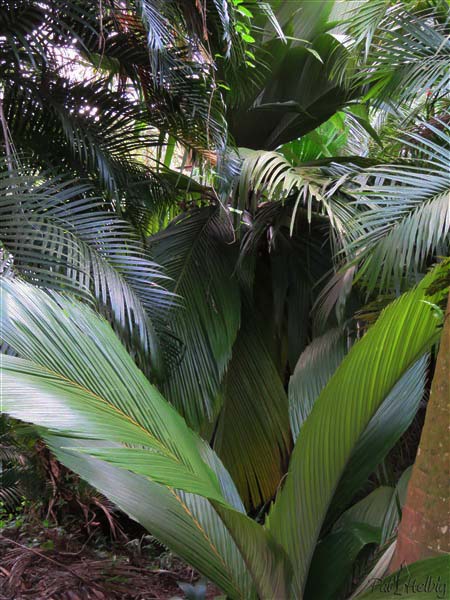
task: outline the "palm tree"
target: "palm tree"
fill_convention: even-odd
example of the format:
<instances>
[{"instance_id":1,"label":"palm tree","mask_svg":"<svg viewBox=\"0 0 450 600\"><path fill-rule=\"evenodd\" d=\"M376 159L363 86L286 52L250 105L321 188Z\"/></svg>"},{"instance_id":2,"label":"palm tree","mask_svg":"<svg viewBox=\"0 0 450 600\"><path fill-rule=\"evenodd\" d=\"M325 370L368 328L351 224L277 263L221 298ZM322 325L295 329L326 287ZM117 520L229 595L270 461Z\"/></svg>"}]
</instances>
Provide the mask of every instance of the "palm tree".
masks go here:
<instances>
[{"instance_id":1,"label":"palm tree","mask_svg":"<svg viewBox=\"0 0 450 600\"><path fill-rule=\"evenodd\" d=\"M57 456L233 598L271 597L318 598L344 597L363 548L383 545L394 538L408 472L375 488L370 477L412 422L426 391L430 351L440 334L439 306L445 283L429 294L428 286L442 276L425 273L448 249L448 106L443 60L448 52L441 3L422 14L420 7L367 3L346 23L330 25L342 9L331 2L302 3L292 15L288 3L231 2L167 3L147 0L99 8L78 0L57 8L39 3L5 2L0 68L5 156L0 188L0 237L6 262L2 312L2 339L11 357L2 355L5 413L34 423ZM180 173L170 169L174 153L182 155ZM431 65L426 79L416 63L425 60ZM67 51L76 68L67 72ZM336 548L347 548L338 564ZM392 140L401 123L403 136ZM190 177L183 167L192 160Z\"/></svg>"},{"instance_id":2,"label":"palm tree","mask_svg":"<svg viewBox=\"0 0 450 600\"><path fill-rule=\"evenodd\" d=\"M3 409L13 417L34 422L58 458L81 475L145 526L233 597L251 597L253 588L262 597L302 597L319 532L346 464L369 451L370 431L374 426L381 432L379 410L386 402L401 412L403 398L421 390L425 366L422 357L439 336L439 323L423 294L434 277L430 276L418 287L389 306L370 330L353 348L315 401L314 409L300 431L285 484L269 514L264 527L247 517L233 481L212 449L202 440L139 371L108 324L82 303L54 294L52 298L38 289L31 297L29 285L14 280L3 282L2 328L4 340L26 359L2 356ZM411 389L411 377L401 378L413 367L417 384ZM162 519L162 513L175 503L173 518ZM363 375L355 385L354 370Z\"/></svg>"}]
</instances>

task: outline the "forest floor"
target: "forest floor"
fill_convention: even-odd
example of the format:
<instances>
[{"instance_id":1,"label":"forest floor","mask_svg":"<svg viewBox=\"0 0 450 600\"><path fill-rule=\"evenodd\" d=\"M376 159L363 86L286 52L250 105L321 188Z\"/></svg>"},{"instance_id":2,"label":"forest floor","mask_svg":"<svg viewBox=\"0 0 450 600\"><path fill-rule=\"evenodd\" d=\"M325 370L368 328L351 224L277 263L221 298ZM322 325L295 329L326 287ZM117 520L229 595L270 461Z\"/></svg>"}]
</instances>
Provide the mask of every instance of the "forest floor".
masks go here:
<instances>
[{"instance_id":1,"label":"forest floor","mask_svg":"<svg viewBox=\"0 0 450 600\"><path fill-rule=\"evenodd\" d=\"M139 546L139 539L131 551L123 545L111 543L110 547L98 548L94 545L69 534L60 528L35 528L26 526L5 528L0 532L0 600L162 600L185 597L177 582L196 585L198 574L168 553L165 557L166 569L160 556L153 560L143 554ZM220 593L208 583L205 598L211 599ZM199 583L193 592L199 591Z\"/></svg>"}]
</instances>

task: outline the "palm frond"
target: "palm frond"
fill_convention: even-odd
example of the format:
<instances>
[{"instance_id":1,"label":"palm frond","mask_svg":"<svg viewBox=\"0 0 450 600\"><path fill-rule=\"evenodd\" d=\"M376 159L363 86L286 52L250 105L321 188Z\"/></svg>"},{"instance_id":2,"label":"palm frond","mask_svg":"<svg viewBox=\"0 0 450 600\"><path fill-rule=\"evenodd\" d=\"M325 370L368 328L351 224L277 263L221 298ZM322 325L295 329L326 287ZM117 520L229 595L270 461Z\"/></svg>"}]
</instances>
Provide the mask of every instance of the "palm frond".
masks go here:
<instances>
[{"instance_id":1,"label":"palm frond","mask_svg":"<svg viewBox=\"0 0 450 600\"><path fill-rule=\"evenodd\" d=\"M91 194L90 187L50 173L38 175L7 171L0 177L0 237L13 258L14 268L31 282L40 286L74 293L96 306L109 318L142 367L156 376L161 376L164 361L160 344L160 335L164 335L165 310L173 303L173 297L161 284L168 282L160 267L151 260L130 226L116 215L107 204Z\"/></svg>"},{"instance_id":2,"label":"palm frond","mask_svg":"<svg viewBox=\"0 0 450 600\"><path fill-rule=\"evenodd\" d=\"M260 202L266 199L273 201L283 201L295 194L296 200L292 222L294 222L297 208L302 205L308 210L308 214L311 215L312 207L317 206L317 202L325 201L324 187L329 181L317 169L293 167L282 154L276 152L258 151L252 151L244 149L240 149L243 160L240 168L239 177L236 181L234 189L234 208L241 211L248 210L254 212Z\"/></svg>"},{"instance_id":3,"label":"palm frond","mask_svg":"<svg viewBox=\"0 0 450 600\"><path fill-rule=\"evenodd\" d=\"M269 66L263 85L259 84L256 88L252 102L228 111L228 120L231 132L238 146L256 149L274 150L280 145L295 139L312 130L328 119L351 99L352 94L346 85L339 83L332 73L338 57L346 56L346 49L332 36L322 32L312 42L286 44L281 40L268 41L261 58Z\"/></svg>"},{"instance_id":4,"label":"palm frond","mask_svg":"<svg viewBox=\"0 0 450 600\"><path fill-rule=\"evenodd\" d=\"M289 382L289 412L291 429L295 441L298 436L300 430L310 413L318 396L343 359L351 342L351 338L346 336L344 330L335 328L329 331L311 342L300 356Z\"/></svg>"},{"instance_id":5,"label":"palm frond","mask_svg":"<svg viewBox=\"0 0 450 600\"><path fill-rule=\"evenodd\" d=\"M352 455L339 482L326 520L327 524L332 523L340 513L348 504L370 475L410 425L424 396L427 371L428 357L423 357L397 383L372 418L353 450ZM290 420L294 439L298 436L312 410L317 399L341 363L348 351L352 338L341 329L335 329L314 340L301 355L289 385Z\"/></svg>"},{"instance_id":6,"label":"palm frond","mask_svg":"<svg viewBox=\"0 0 450 600\"><path fill-rule=\"evenodd\" d=\"M279 494L268 519L268 525L277 542L284 547L293 565L294 575L292 595L302 596L310 563L320 531L337 484L361 435L380 406L403 375L439 339L440 327L431 307L421 301L426 298L426 289L433 279L433 273L417 287L402 296L389 306L363 338L354 345L319 396L312 411L302 427L294 449L285 485Z\"/></svg>"},{"instance_id":7,"label":"palm frond","mask_svg":"<svg viewBox=\"0 0 450 600\"><path fill-rule=\"evenodd\" d=\"M364 232L347 246L348 255L360 261L359 277L371 292L376 287L381 290L399 289L403 281L419 276L434 257L448 254L450 223L450 177L448 171L448 163L450 148L450 124L443 120L438 120L435 124L423 123L420 132L410 132L400 140L410 159L396 164L380 165L366 170L363 174L364 178L360 187L352 192L358 199L354 205L363 209L357 217L358 227Z\"/></svg>"},{"instance_id":8,"label":"palm frond","mask_svg":"<svg viewBox=\"0 0 450 600\"><path fill-rule=\"evenodd\" d=\"M327 523L331 522L347 507L354 497L356 491L360 490L370 475L384 459L389 451L397 442L411 424L425 395L429 356L425 355L414 364L403 376L393 388L370 421L353 450L352 454L336 489L327 518Z\"/></svg>"},{"instance_id":9,"label":"palm frond","mask_svg":"<svg viewBox=\"0 0 450 600\"><path fill-rule=\"evenodd\" d=\"M233 276L233 235L229 224L221 218L218 208L213 207L194 210L181 215L163 231L149 240L151 254L155 261L161 264L172 281L170 290L182 298L181 306L173 306L168 315L171 333L184 344L183 357L162 387L164 394L177 408L191 426L197 428L212 422L220 409L219 386L231 355L231 350L240 322L240 299L238 285Z\"/></svg>"},{"instance_id":10,"label":"palm frond","mask_svg":"<svg viewBox=\"0 0 450 600\"><path fill-rule=\"evenodd\" d=\"M3 410L11 416L66 435L112 443L84 450L89 454L102 457L106 461L132 470L157 482L224 501L218 480L201 456L202 441L187 426L183 419L148 381L134 363L107 322L81 303L54 293L52 298L44 292L17 280L2 281L1 314L2 336L23 358L2 355Z\"/></svg>"},{"instance_id":11,"label":"palm frond","mask_svg":"<svg viewBox=\"0 0 450 600\"><path fill-rule=\"evenodd\" d=\"M279 375L267 349L257 320L248 307L242 314L242 323L232 350L233 354L225 374L220 393L222 408L215 429L213 445L216 452L221 458L234 480L247 506L258 506L269 500L273 496L282 477L290 441L286 395Z\"/></svg>"},{"instance_id":12,"label":"palm frond","mask_svg":"<svg viewBox=\"0 0 450 600\"><path fill-rule=\"evenodd\" d=\"M252 597L252 583L246 566L236 545L216 511L205 498L174 489L170 489L131 472L77 451L81 447L92 447L94 442L71 438L56 436L44 431L45 439L59 460L99 490L129 516L137 521L173 552L217 585L232 598L238 600L245 600ZM242 505L235 503L236 510L242 510ZM220 480L220 469L216 469L216 473Z\"/></svg>"},{"instance_id":13,"label":"palm frond","mask_svg":"<svg viewBox=\"0 0 450 600\"><path fill-rule=\"evenodd\" d=\"M371 1L360 11L355 16L350 32L356 35L355 44L363 45L365 61L355 77L358 84L371 86L367 97L373 99L374 105L379 106L385 101L400 105L418 98L426 93L435 99L447 91L450 80L447 67L450 56L450 44L444 25L440 23L440 13L439 2L422 11L415 10L409 11L401 2L389 8L389 3ZM364 16L370 14L370 22L365 22Z\"/></svg>"}]
</instances>

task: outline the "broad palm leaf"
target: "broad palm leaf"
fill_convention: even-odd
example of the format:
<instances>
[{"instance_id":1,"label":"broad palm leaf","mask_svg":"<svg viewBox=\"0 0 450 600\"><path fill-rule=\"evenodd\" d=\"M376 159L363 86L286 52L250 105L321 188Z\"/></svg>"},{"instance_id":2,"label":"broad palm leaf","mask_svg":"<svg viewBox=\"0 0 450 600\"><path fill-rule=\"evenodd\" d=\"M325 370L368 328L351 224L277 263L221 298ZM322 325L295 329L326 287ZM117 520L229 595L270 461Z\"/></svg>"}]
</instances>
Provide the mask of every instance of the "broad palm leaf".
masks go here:
<instances>
[{"instance_id":1,"label":"broad palm leaf","mask_svg":"<svg viewBox=\"0 0 450 600\"><path fill-rule=\"evenodd\" d=\"M358 556L367 545L385 545L394 535L400 519L400 510L403 506L406 494L406 488L411 472L409 467L401 476L395 488L390 486L381 486L377 488L342 514L340 518L336 521L331 530L321 541L316 548L312 561L305 592L305 599L317 600L340 596L343 588L351 575L353 566Z\"/></svg>"},{"instance_id":2,"label":"broad palm leaf","mask_svg":"<svg viewBox=\"0 0 450 600\"><path fill-rule=\"evenodd\" d=\"M230 505L229 481L217 472L217 459L209 458L204 443L187 428L183 420L145 379L125 352L108 325L88 309L62 297L48 298L43 291L29 296L30 287L18 282L4 283L2 319L4 340L35 361L2 356L2 368L4 397L3 407L6 412L24 420L31 420L64 436L69 435L87 440L84 446L70 448L76 455L70 466L77 469L76 454L80 452L169 485L174 484L210 498L239 549L261 597L302 597L304 583L321 525L336 485L361 433L399 378L439 337L439 323L425 298L425 289L432 280L431 275L418 287L389 306L361 341L355 344L318 399L300 434L285 484L264 528L241 513L236 503ZM90 481L95 485L95 470L90 469ZM364 376L355 381L354 372Z\"/></svg>"},{"instance_id":3,"label":"broad palm leaf","mask_svg":"<svg viewBox=\"0 0 450 600\"><path fill-rule=\"evenodd\" d=\"M222 382L220 393L222 407L214 429L213 446L233 478L247 506L258 506L269 500L275 495L279 482L283 475L290 445L287 399L280 376L265 343L261 325L252 310L244 304L241 326L232 350L232 356Z\"/></svg>"},{"instance_id":4,"label":"broad palm leaf","mask_svg":"<svg viewBox=\"0 0 450 600\"><path fill-rule=\"evenodd\" d=\"M241 95L241 102L231 102L226 116L237 145L249 148L271 150L312 130L330 117L352 97L346 86L339 83L332 75L333 66L339 57L346 54L344 47L331 35L326 32L329 27L328 21L334 2L329 0L312 3L300 1L293 12L290 2L274 3L276 17L287 36L274 38L270 33L267 18L258 24L261 28L256 34L260 48L256 52L256 59L259 63L258 76L252 78L252 86ZM251 75L243 71L246 81ZM241 87L238 80L235 85Z\"/></svg>"},{"instance_id":5,"label":"broad palm leaf","mask_svg":"<svg viewBox=\"0 0 450 600\"><path fill-rule=\"evenodd\" d=\"M220 409L219 387L227 366L240 321L240 296L237 282L233 275L234 264L233 233L228 221L222 218L217 208L200 208L180 215L163 231L149 239L150 251L155 261L163 266L172 280L171 291L179 296L180 300L171 309L169 315L171 332L184 344L182 358L170 374L162 389L168 400L172 402L193 428L200 428L213 422Z\"/></svg>"},{"instance_id":6,"label":"broad palm leaf","mask_svg":"<svg viewBox=\"0 0 450 600\"><path fill-rule=\"evenodd\" d=\"M369 476L410 425L425 395L428 361L428 356L423 356L398 381L372 418L353 449L352 454L334 493L332 502L327 515L325 527L329 526L349 504L354 496L366 483ZM325 334L313 340L300 357L289 384L290 419L293 436L297 438L313 409L317 399L339 367L354 341L350 332L343 329L331 329Z\"/></svg>"},{"instance_id":7,"label":"broad palm leaf","mask_svg":"<svg viewBox=\"0 0 450 600\"><path fill-rule=\"evenodd\" d=\"M363 338L353 346L316 401L314 408L301 429L292 457L286 482L268 517L268 526L273 536L285 549L294 569L294 577L292 593L295 598L302 596L313 551L334 492L361 434L366 428L374 414L406 370L412 366L439 337L439 330L431 307L422 303L429 278L425 282L390 305Z\"/></svg>"},{"instance_id":8,"label":"broad palm leaf","mask_svg":"<svg viewBox=\"0 0 450 600\"><path fill-rule=\"evenodd\" d=\"M30 297L30 285L13 280L3 283L2 314L2 337L20 354L29 360L2 355L2 368L10 374L4 380L5 397L17 397L10 406L13 416L25 409L34 414L38 425L68 433L72 432L82 438L130 444L117 450L114 446L96 449L94 455L100 454L113 463L125 465L127 460L135 460L134 471L145 474L148 468L153 472L152 478L157 482L164 471L176 488L202 487L205 493L209 485L213 497L219 489L218 480L202 460L200 451L201 441L186 425L183 419L161 396L134 364L107 322L79 302L64 300L62 296L49 297L44 291L35 289ZM46 349L41 345L39 339L42 335L49 335L48 324L53 322L58 329L47 340ZM23 323L29 319L29 335L23 336ZM24 404L16 400L22 395L27 398Z\"/></svg>"},{"instance_id":9,"label":"broad palm leaf","mask_svg":"<svg viewBox=\"0 0 450 600\"><path fill-rule=\"evenodd\" d=\"M53 435L43 430L42 435L60 461L93 485L112 501L129 516L137 521L172 551L215 583L233 599L246 600L252 597L253 585L248 570L234 541L217 513L208 500L199 496L168 488L126 470L79 452L79 448L84 446L93 447L93 442ZM233 491L233 485L231 481L223 485L224 493L229 490L227 497L230 503L238 510L243 510L239 497ZM224 479L220 466L215 466L217 474Z\"/></svg>"}]
</instances>

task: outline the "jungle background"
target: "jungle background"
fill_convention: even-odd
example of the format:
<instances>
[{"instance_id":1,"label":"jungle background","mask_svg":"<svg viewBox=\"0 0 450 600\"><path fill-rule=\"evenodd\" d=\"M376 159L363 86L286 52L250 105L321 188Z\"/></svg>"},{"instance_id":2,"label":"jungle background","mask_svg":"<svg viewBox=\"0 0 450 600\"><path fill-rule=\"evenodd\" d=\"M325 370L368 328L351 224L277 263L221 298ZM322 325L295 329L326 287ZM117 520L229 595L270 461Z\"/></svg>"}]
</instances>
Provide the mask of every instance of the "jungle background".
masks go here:
<instances>
[{"instance_id":1,"label":"jungle background","mask_svg":"<svg viewBox=\"0 0 450 600\"><path fill-rule=\"evenodd\" d=\"M335 600L364 597L371 583L408 564L419 581L428 576L442 586L449 572L449 326L447 301L449 282L450 8L445 0L294 1L224 0L0 0L0 266L1 287L0 546L0 598L104 599L211 598ZM423 598L449 597L450 583ZM389 598L373 588L370 598Z\"/></svg>"}]
</instances>

